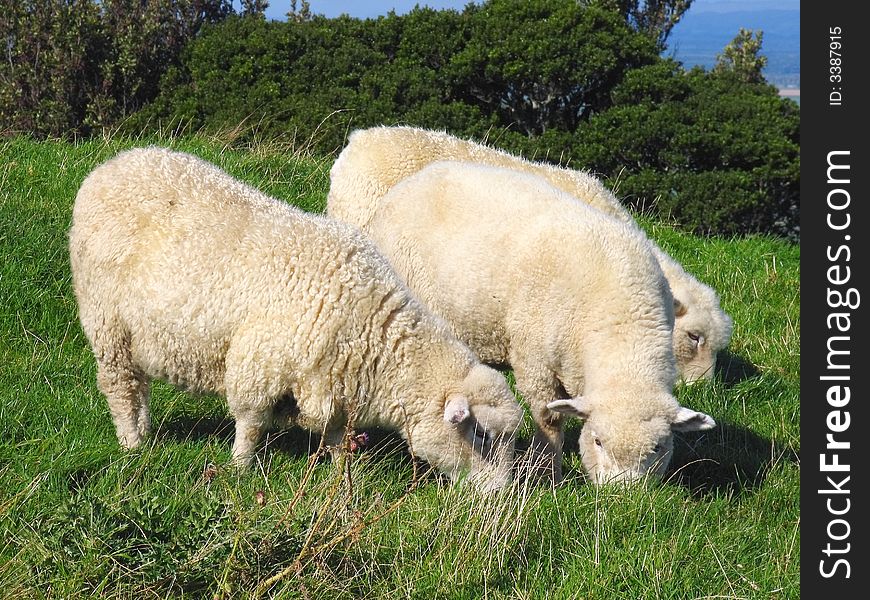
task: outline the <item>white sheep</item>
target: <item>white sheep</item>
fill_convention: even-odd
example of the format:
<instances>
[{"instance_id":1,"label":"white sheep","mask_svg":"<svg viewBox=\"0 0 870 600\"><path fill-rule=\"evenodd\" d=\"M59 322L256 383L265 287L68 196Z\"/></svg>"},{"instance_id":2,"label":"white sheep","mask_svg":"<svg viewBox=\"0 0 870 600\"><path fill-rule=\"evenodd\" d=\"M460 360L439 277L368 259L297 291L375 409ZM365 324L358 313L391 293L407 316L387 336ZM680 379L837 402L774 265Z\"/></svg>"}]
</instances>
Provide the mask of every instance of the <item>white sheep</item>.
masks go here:
<instances>
[{"instance_id":1,"label":"white sheep","mask_svg":"<svg viewBox=\"0 0 870 600\"><path fill-rule=\"evenodd\" d=\"M716 425L708 415L681 407L673 395L676 372L672 341L675 302L646 237L637 229L612 218L552 186L542 178L514 170L467 162L436 161L396 184L382 197L366 229L377 245L423 302L452 325L454 332L486 362L509 365L515 373L517 387L529 405L536 425L532 461L560 480L563 419L558 413L568 413L585 419L580 438L581 460L594 481L633 480L647 473L662 474L670 461L673 431L704 430Z\"/></svg>"},{"instance_id":2,"label":"white sheep","mask_svg":"<svg viewBox=\"0 0 870 600\"><path fill-rule=\"evenodd\" d=\"M499 488L510 480L513 460L513 435L523 415L502 374L481 364L471 351L415 298L368 239L354 229L323 216L307 214L239 182L215 166L193 156L156 147L126 151L96 168L84 181L76 197L69 240L74 289L82 325L96 357L98 386L107 398L121 446L135 448L149 432L149 380L156 377L195 391L224 394L235 421L233 461L248 465L265 429L271 426L298 425L324 434L329 445L339 443L350 418L356 427L376 426L400 432L417 455L455 479L463 471L483 489Z\"/></svg>"},{"instance_id":3,"label":"white sheep","mask_svg":"<svg viewBox=\"0 0 870 600\"><path fill-rule=\"evenodd\" d=\"M585 172L527 160L487 146L455 137L446 133L410 127L375 127L354 132L332 168L327 213L332 216L366 230L380 199L396 183L435 160L461 160L504 167L541 176L558 188L637 229L636 222L613 194L603 186L599 179ZM686 272L682 266L654 244L654 251L669 283L676 301L676 318L674 336L674 347L680 376L688 382L713 376L718 351L727 346L731 336L732 320L720 307L719 299L714 290Z\"/></svg>"}]
</instances>

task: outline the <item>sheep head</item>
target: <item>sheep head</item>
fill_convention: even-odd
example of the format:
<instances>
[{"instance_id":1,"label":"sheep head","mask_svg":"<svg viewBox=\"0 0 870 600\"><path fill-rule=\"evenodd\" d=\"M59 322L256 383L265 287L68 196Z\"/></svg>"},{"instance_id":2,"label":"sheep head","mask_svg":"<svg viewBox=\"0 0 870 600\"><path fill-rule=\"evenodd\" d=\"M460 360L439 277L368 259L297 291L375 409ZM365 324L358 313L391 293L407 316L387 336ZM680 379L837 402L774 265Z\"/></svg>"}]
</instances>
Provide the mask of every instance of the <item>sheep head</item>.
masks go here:
<instances>
[{"instance_id":1,"label":"sheep head","mask_svg":"<svg viewBox=\"0 0 870 600\"><path fill-rule=\"evenodd\" d=\"M673 432L678 431L697 431L711 429L716 423L710 416L679 405L671 395L663 395L659 410L649 409L657 403L649 403L640 406L629 403L613 404L580 397L554 401L547 405L551 410L577 417L584 420L579 443L582 463L592 480L598 484L614 481L629 482L640 479L647 475L662 476L667 470L673 451Z\"/></svg>"},{"instance_id":2,"label":"sheep head","mask_svg":"<svg viewBox=\"0 0 870 600\"><path fill-rule=\"evenodd\" d=\"M510 483L512 476L515 435L520 425L523 413L502 375L491 368L478 364L472 368L456 388L448 392L437 405L441 409L419 424L411 433L411 443L416 454L455 480L464 476L482 492L494 491Z\"/></svg>"}]
</instances>

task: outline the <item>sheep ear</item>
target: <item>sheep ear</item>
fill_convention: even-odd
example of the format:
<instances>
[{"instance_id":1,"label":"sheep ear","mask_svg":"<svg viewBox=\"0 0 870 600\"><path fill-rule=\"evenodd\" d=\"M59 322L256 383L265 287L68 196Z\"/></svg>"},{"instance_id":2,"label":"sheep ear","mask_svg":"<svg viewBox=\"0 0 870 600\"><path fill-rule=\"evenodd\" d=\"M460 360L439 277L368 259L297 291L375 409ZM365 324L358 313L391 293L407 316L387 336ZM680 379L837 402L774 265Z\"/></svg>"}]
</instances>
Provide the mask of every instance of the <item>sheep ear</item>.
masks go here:
<instances>
[{"instance_id":1,"label":"sheep ear","mask_svg":"<svg viewBox=\"0 0 870 600\"><path fill-rule=\"evenodd\" d=\"M444 412L444 420L449 423L454 424L458 424L466 420L470 415L468 399L462 394L455 393L449 395L445 403Z\"/></svg>"},{"instance_id":2,"label":"sheep ear","mask_svg":"<svg viewBox=\"0 0 870 600\"><path fill-rule=\"evenodd\" d=\"M686 314L687 308L681 301L674 297L674 309L675 317L680 317Z\"/></svg>"},{"instance_id":3,"label":"sheep ear","mask_svg":"<svg viewBox=\"0 0 870 600\"><path fill-rule=\"evenodd\" d=\"M676 418L672 425L672 430L682 432L707 430L716 426L714 419L705 413L697 412L682 406L678 409Z\"/></svg>"},{"instance_id":4,"label":"sheep ear","mask_svg":"<svg viewBox=\"0 0 870 600\"><path fill-rule=\"evenodd\" d=\"M577 417L585 420L589 418L592 409L590 402L579 396L575 398L556 400L547 404L548 408L553 411Z\"/></svg>"}]
</instances>

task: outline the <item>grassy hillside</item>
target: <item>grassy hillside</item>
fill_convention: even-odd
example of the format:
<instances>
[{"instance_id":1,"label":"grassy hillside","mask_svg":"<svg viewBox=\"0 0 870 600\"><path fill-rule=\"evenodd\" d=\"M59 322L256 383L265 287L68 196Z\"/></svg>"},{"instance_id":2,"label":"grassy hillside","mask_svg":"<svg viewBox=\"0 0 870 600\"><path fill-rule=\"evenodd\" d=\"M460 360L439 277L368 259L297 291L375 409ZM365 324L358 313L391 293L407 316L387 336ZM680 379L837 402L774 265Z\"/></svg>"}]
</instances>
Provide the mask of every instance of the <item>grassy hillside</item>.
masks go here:
<instances>
[{"instance_id":1,"label":"grassy hillside","mask_svg":"<svg viewBox=\"0 0 870 600\"><path fill-rule=\"evenodd\" d=\"M799 247L768 239L706 240L684 235L664 224L645 223L652 236L699 278L717 288L736 325L716 381L677 390L682 403L713 415L720 427L705 433L678 437L672 477L660 485L595 488L582 480L576 448L577 422L569 430L568 482L557 490L519 486L507 493L484 499L440 480L409 459L406 447L394 436L376 435L370 448L349 457L340 468L315 459L318 437L297 430L270 437L258 468L242 475L224 467L229 457L233 426L221 398L189 396L166 385L155 385L151 399L156 433L143 450L120 451L106 405L95 386L94 362L78 324L70 284L66 237L75 191L91 168L134 142L38 143L19 139L0 143L0 504L0 595L5 597L212 598L268 597L291 598L583 598L588 599L797 598L799 583ZM299 158L282 148L229 149L216 141L194 139L163 142L197 154L271 194L311 210L323 209L328 183L328 163Z\"/></svg>"}]
</instances>

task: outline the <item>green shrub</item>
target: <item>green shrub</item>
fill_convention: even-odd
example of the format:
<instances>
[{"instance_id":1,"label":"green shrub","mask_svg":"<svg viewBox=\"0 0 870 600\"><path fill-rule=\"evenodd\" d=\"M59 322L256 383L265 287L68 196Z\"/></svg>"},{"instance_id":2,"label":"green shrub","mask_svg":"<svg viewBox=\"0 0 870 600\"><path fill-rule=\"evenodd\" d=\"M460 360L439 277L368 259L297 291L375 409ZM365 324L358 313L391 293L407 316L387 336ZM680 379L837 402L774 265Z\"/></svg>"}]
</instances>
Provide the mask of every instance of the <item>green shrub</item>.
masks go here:
<instances>
[{"instance_id":1,"label":"green shrub","mask_svg":"<svg viewBox=\"0 0 870 600\"><path fill-rule=\"evenodd\" d=\"M254 9L263 3L247 3L245 16L234 16L228 0L162 0L143 4L129 0L42 0L31 3L12 3L0 19L0 37L5 33L10 61L0 61L0 130L24 131L41 136L79 136L120 126L127 135L200 131L243 142L277 141L325 157L339 153L351 128L403 124L441 130L482 141L531 158L592 170L606 179L627 203L669 218L695 233L730 235L760 232L799 238L799 106L777 95L761 76L761 35L741 32L713 71L691 70L658 54L682 2L664 2L660 14L637 2L550 0L491 0L457 11L416 8L404 16L393 13L375 19L327 18L306 13L285 22L267 21Z\"/></svg>"},{"instance_id":2,"label":"green shrub","mask_svg":"<svg viewBox=\"0 0 870 600\"><path fill-rule=\"evenodd\" d=\"M177 62L183 48L205 23L220 21L233 11L230 0L153 0L145 3L135 0L37 0L30 2L3 0L0 6L0 38L7 44L4 60L0 62L0 131L22 132L41 137L76 137L115 127L119 121L138 110L157 95L157 86L163 73Z\"/></svg>"},{"instance_id":3,"label":"green shrub","mask_svg":"<svg viewBox=\"0 0 870 600\"><path fill-rule=\"evenodd\" d=\"M448 130L460 135L482 137L491 131L508 130L539 136L551 130L572 132L579 122L610 104L609 91L630 68L658 61L655 44L645 35L634 32L616 12L562 0L538 0L520 3L513 0L492 0L480 6L471 5L461 12L416 8L406 15L391 14L371 20L315 17L304 21L266 22L260 19L232 18L207 29L190 46L179 68L166 73L160 97L130 127L157 121L198 129L218 130L236 127L241 122L256 124L256 132L267 137L291 135L310 137L319 152L334 153L342 148L348 128L401 123Z\"/></svg>"},{"instance_id":4,"label":"green shrub","mask_svg":"<svg viewBox=\"0 0 870 600\"><path fill-rule=\"evenodd\" d=\"M799 107L792 101L778 97L772 86L744 82L730 73L712 73L697 69L686 72L675 63L666 62L632 71L613 91L614 106L578 128L573 148L575 161L618 182L618 194L635 207L650 209L696 232L727 235L766 232L796 239L799 234Z\"/></svg>"}]
</instances>

